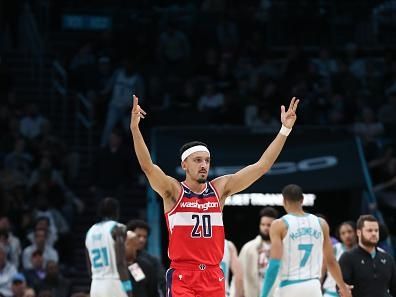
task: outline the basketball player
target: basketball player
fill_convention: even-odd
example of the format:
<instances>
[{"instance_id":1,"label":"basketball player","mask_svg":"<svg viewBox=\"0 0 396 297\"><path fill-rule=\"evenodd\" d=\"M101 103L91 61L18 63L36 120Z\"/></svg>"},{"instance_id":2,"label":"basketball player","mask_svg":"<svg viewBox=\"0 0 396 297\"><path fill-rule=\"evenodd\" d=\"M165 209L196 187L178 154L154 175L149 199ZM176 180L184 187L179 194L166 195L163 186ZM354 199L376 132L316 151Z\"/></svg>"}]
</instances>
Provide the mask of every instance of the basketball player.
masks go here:
<instances>
[{"instance_id":1,"label":"basketball player","mask_svg":"<svg viewBox=\"0 0 396 297\"><path fill-rule=\"evenodd\" d=\"M118 201L112 198L105 198L100 202L98 211L101 221L91 227L87 233L85 242L88 266L92 280L90 292L90 297L132 297L132 287L127 268L125 253L125 246L126 230L125 226L118 223L119 213L119 205Z\"/></svg>"},{"instance_id":2,"label":"basketball player","mask_svg":"<svg viewBox=\"0 0 396 297\"><path fill-rule=\"evenodd\" d=\"M336 232L338 236L341 241L333 245L333 249L336 260L338 261L341 256L345 251L350 250L357 244L357 239L356 235L355 224L349 220L345 222L341 223ZM327 273L327 276L323 284L324 297L337 297L339 296L336 289L336 283L334 279L330 273Z\"/></svg>"},{"instance_id":3,"label":"basketball player","mask_svg":"<svg viewBox=\"0 0 396 297\"><path fill-rule=\"evenodd\" d=\"M223 258L220 265L224 274L226 296L235 297L244 297L243 290L243 284L242 267L240 262L238 256L237 250L233 242L229 241L230 240L225 240L224 247L224 253ZM230 284L230 270L232 273L232 281Z\"/></svg>"},{"instance_id":4,"label":"basketball player","mask_svg":"<svg viewBox=\"0 0 396 297\"><path fill-rule=\"evenodd\" d=\"M281 117L282 127L278 134L256 163L250 165L233 174L221 176L211 181L207 181L211 158L208 147L204 143L195 141L183 145L180 151L181 166L186 173L186 177L183 183L165 174L160 167L154 164L139 128L140 119L145 117L146 113L138 104L138 98L134 96L130 127L132 133L135 152L141 168L147 177L151 186L163 200L165 216L169 234L169 241L168 254L171 261L170 268L167 273L167 296L178 297L178 296L189 297L197 296L214 297L225 296L225 289L224 276L220 266L224 251L224 230L222 218L222 211L226 198L247 188L269 170L279 155L296 120L296 112L299 100L293 97L286 112L285 106L281 106Z\"/></svg>"},{"instance_id":5,"label":"basketball player","mask_svg":"<svg viewBox=\"0 0 396 297\"><path fill-rule=\"evenodd\" d=\"M321 297L322 295L320 284L321 271L323 258L324 256L328 269L334 278L339 288L341 297L351 297L350 290L343 280L340 268L333 254L333 250L329 234L329 228L326 222L322 219L314 215L306 213L302 210L303 196L302 189L297 185L292 184L285 187L282 192L284 204L284 208L288 214L279 219L275 220L272 224L270 229L271 245L271 257L264 282L261 297L267 297L270 292L279 272L280 272L280 281L278 293L280 297Z\"/></svg>"}]
</instances>

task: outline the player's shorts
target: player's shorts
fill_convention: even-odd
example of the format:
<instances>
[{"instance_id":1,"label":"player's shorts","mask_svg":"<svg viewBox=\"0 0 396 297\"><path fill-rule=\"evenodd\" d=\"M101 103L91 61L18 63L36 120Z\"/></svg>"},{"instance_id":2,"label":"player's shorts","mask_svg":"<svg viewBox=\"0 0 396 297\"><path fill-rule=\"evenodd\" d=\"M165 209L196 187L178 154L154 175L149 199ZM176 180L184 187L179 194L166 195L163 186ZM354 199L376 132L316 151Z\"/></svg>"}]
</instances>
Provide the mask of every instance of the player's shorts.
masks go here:
<instances>
[{"instance_id":1,"label":"player's shorts","mask_svg":"<svg viewBox=\"0 0 396 297\"><path fill-rule=\"evenodd\" d=\"M225 283L223 271L221 270L220 266L211 266L209 267L202 264L195 265L189 265L185 266L175 265L171 265L166 274L167 289L167 293L166 297L220 297L225 296Z\"/></svg>"},{"instance_id":2,"label":"player's shorts","mask_svg":"<svg viewBox=\"0 0 396 297\"><path fill-rule=\"evenodd\" d=\"M90 297L128 297L127 293L123 290L122 284L120 280L110 279L93 279L91 284L90 293Z\"/></svg>"},{"instance_id":3,"label":"player's shorts","mask_svg":"<svg viewBox=\"0 0 396 297\"><path fill-rule=\"evenodd\" d=\"M323 297L339 297L339 295L336 291L332 291L328 290L325 289L324 294L323 292Z\"/></svg>"},{"instance_id":4,"label":"player's shorts","mask_svg":"<svg viewBox=\"0 0 396 297\"><path fill-rule=\"evenodd\" d=\"M318 279L311 279L313 280L308 280L295 283L286 285L283 285L281 281L280 286L278 292L279 297L322 297L321 287L320 283Z\"/></svg>"}]
</instances>

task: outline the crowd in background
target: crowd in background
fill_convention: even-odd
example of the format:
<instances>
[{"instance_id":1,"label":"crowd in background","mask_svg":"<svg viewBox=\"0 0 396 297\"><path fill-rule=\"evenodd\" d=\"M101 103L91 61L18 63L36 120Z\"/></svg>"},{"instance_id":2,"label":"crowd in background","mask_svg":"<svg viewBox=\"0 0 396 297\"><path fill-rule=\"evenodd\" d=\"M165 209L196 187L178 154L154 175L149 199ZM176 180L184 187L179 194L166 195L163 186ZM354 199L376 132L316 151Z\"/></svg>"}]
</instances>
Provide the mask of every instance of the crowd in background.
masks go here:
<instances>
[{"instance_id":1,"label":"crowd in background","mask_svg":"<svg viewBox=\"0 0 396 297\"><path fill-rule=\"evenodd\" d=\"M361 138L374 185L374 190L384 211L396 209L396 164L395 145L396 133L396 51L389 44L373 52L351 41L335 47L322 36L318 47L306 47L296 19L291 30L295 38L282 48L268 46L269 26L272 0L248 1L242 5L229 1L205 1L201 3L178 1L159 5L150 1L132 1L130 15L124 25L100 32L76 33L76 40L70 40L71 47L64 49L49 39L48 50L62 63L70 78L70 92L82 92L94 106L94 129L99 131L95 141L100 148L92 165L91 191L98 197L109 195L122 197L129 180L137 177L130 171L133 161L122 144L126 142L125 133L128 129L132 94L137 95L150 120L145 123L146 128L161 125L224 125L245 126L258 131L275 131L279 129L279 106L294 96L302 99L299 109L298 125L329 126L348 130ZM0 139L0 267L8 267L13 290L20 284L27 284L38 292L57 287L60 291L53 296L68 296L70 284L59 272L59 263L64 271L68 270L67 264L73 256L69 243L74 220L84 209L84 200L72 189L79 172L79 155L52 127L52 123L34 102L16 96L16 87L7 62L0 55ZM6 31L11 38L11 48L18 48L17 28L18 5L8 7L10 14L0 25L0 54L3 50ZM53 23L61 27L57 14L63 2L59 1L58 5L50 4ZM313 18L315 30L327 28L318 18ZM377 13L388 8L377 5L384 1L372 1ZM77 3L69 1L69 8ZM107 0L102 5L111 5ZM391 217L389 224L395 224Z\"/></svg>"}]
</instances>

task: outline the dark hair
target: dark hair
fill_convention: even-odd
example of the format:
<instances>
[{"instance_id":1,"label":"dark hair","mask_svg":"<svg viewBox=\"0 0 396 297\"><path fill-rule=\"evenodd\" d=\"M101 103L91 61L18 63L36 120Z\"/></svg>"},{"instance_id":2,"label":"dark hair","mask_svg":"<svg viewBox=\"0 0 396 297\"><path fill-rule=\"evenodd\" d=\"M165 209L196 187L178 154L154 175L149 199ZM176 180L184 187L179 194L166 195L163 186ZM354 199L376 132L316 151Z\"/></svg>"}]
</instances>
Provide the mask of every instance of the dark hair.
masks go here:
<instances>
[{"instance_id":1,"label":"dark hair","mask_svg":"<svg viewBox=\"0 0 396 297\"><path fill-rule=\"evenodd\" d=\"M43 256L43 251L39 250L36 250L32 253L32 257L37 256Z\"/></svg>"},{"instance_id":2,"label":"dark hair","mask_svg":"<svg viewBox=\"0 0 396 297\"><path fill-rule=\"evenodd\" d=\"M367 221L370 222L377 222L378 224L378 220L372 215L362 215L358 218L357 223L357 228L358 230L362 230L365 222Z\"/></svg>"},{"instance_id":3,"label":"dark hair","mask_svg":"<svg viewBox=\"0 0 396 297\"><path fill-rule=\"evenodd\" d=\"M135 220L130 220L127 224L127 230L130 231L134 231L138 228L145 229L149 235L150 231L150 227L147 222L143 221L145 220L133 219Z\"/></svg>"},{"instance_id":4,"label":"dark hair","mask_svg":"<svg viewBox=\"0 0 396 297\"><path fill-rule=\"evenodd\" d=\"M179 155L180 159L181 157L184 152L185 151L190 148L196 146L201 145L206 147L207 149L208 147L205 143L198 141L192 141L187 143L186 143L183 145L181 147L179 151Z\"/></svg>"},{"instance_id":5,"label":"dark hair","mask_svg":"<svg viewBox=\"0 0 396 297\"><path fill-rule=\"evenodd\" d=\"M102 219L109 219L118 220L119 218L119 211L120 209L118 200L115 199L111 197L107 197L100 201L98 208L98 216Z\"/></svg>"},{"instance_id":6,"label":"dark hair","mask_svg":"<svg viewBox=\"0 0 396 297\"><path fill-rule=\"evenodd\" d=\"M262 217L268 217L276 219L278 218L278 212L275 208L271 207L265 207L261 209L259 213L259 219L261 220Z\"/></svg>"},{"instance_id":7,"label":"dark hair","mask_svg":"<svg viewBox=\"0 0 396 297\"><path fill-rule=\"evenodd\" d=\"M286 186L285 186L282 191L283 198L289 201L295 202L300 201L303 199L303 191L301 187L295 184L290 184Z\"/></svg>"},{"instance_id":8,"label":"dark hair","mask_svg":"<svg viewBox=\"0 0 396 297\"><path fill-rule=\"evenodd\" d=\"M341 227L345 225L349 225L355 232L356 230L356 223L352 221L345 221L343 222L337 227L335 232L335 236L340 239L340 231Z\"/></svg>"},{"instance_id":9,"label":"dark hair","mask_svg":"<svg viewBox=\"0 0 396 297\"><path fill-rule=\"evenodd\" d=\"M36 218L35 223L35 227L38 223L38 222L42 221L46 221L48 225L50 225L50 221L48 217L44 216L40 216Z\"/></svg>"}]
</instances>

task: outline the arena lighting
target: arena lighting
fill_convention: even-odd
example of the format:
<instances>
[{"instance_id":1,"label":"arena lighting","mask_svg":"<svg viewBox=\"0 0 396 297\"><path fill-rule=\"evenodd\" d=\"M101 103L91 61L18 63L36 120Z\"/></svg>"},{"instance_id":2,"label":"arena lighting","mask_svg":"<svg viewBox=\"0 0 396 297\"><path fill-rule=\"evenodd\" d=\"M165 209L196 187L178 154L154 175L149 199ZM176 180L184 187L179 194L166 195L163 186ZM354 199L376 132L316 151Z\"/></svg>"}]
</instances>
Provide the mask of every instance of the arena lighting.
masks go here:
<instances>
[{"instance_id":1,"label":"arena lighting","mask_svg":"<svg viewBox=\"0 0 396 297\"><path fill-rule=\"evenodd\" d=\"M282 206L283 202L283 196L279 193L243 193L237 194L231 196L226 199L225 205L238 206ZM307 194L304 194L304 199L303 206L313 206L317 195L310 193Z\"/></svg>"}]
</instances>

